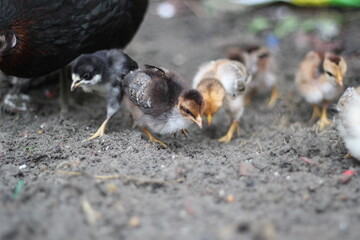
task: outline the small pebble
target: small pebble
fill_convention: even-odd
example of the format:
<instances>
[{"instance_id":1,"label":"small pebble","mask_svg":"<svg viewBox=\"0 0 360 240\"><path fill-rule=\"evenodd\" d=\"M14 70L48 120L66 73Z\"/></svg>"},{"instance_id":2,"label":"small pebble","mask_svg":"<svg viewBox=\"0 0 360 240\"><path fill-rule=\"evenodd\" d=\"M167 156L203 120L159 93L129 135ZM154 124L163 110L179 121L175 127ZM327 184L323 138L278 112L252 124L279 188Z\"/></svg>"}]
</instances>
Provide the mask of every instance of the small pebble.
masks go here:
<instances>
[{"instance_id":1,"label":"small pebble","mask_svg":"<svg viewBox=\"0 0 360 240\"><path fill-rule=\"evenodd\" d=\"M157 10L156 10L158 15L162 18L167 19L174 17L176 13L176 10L174 5L168 2L163 2L158 5Z\"/></svg>"},{"instance_id":2,"label":"small pebble","mask_svg":"<svg viewBox=\"0 0 360 240\"><path fill-rule=\"evenodd\" d=\"M225 193L225 191L224 190L220 190L219 192L219 196L222 197L224 197Z\"/></svg>"},{"instance_id":3,"label":"small pebble","mask_svg":"<svg viewBox=\"0 0 360 240\"><path fill-rule=\"evenodd\" d=\"M129 220L129 223L128 223L130 227L136 228L140 226L140 221L138 217L134 216Z\"/></svg>"},{"instance_id":4,"label":"small pebble","mask_svg":"<svg viewBox=\"0 0 360 240\"><path fill-rule=\"evenodd\" d=\"M233 203L235 199L234 200L234 196L230 194L231 195L228 195L226 200L227 200L228 203Z\"/></svg>"},{"instance_id":5,"label":"small pebble","mask_svg":"<svg viewBox=\"0 0 360 240\"><path fill-rule=\"evenodd\" d=\"M18 169L22 170L26 168L27 166L28 165L24 164L18 167L20 168Z\"/></svg>"},{"instance_id":6,"label":"small pebble","mask_svg":"<svg viewBox=\"0 0 360 240\"><path fill-rule=\"evenodd\" d=\"M116 185L112 183L108 183L106 187L108 192L112 194L116 193L117 189Z\"/></svg>"}]
</instances>

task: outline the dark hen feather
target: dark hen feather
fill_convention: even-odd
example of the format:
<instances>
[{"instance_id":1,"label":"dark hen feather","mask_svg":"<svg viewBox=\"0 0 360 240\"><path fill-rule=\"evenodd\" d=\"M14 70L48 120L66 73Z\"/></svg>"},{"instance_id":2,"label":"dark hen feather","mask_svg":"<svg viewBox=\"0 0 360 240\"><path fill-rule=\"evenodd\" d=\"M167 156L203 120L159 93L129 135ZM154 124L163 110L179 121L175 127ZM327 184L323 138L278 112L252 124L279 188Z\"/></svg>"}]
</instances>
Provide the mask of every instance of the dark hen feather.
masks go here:
<instances>
[{"instance_id":1,"label":"dark hen feather","mask_svg":"<svg viewBox=\"0 0 360 240\"><path fill-rule=\"evenodd\" d=\"M6 55L0 57L0 69L7 74L22 77L36 77L47 74L64 66L81 54L93 52L103 49L122 48L128 44L138 29L146 11L148 0L30 0L0 0L0 35L9 31L15 33L17 40L17 45Z\"/></svg>"}]
</instances>

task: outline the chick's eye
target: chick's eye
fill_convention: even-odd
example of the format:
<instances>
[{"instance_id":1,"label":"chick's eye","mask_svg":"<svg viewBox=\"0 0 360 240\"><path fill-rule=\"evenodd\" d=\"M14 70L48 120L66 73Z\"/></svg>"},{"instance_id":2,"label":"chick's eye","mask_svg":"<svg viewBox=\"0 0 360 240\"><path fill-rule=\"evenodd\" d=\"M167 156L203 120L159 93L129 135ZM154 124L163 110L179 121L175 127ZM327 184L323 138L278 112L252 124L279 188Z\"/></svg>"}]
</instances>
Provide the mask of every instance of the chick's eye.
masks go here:
<instances>
[{"instance_id":1,"label":"chick's eye","mask_svg":"<svg viewBox=\"0 0 360 240\"><path fill-rule=\"evenodd\" d=\"M326 71L326 74L330 76L330 77L334 77L334 75L330 72Z\"/></svg>"},{"instance_id":2,"label":"chick's eye","mask_svg":"<svg viewBox=\"0 0 360 240\"><path fill-rule=\"evenodd\" d=\"M83 74L82 78L86 80L90 80L91 78L91 74L90 73L87 73Z\"/></svg>"},{"instance_id":3,"label":"chick's eye","mask_svg":"<svg viewBox=\"0 0 360 240\"><path fill-rule=\"evenodd\" d=\"M186 114L189 115L191 114L191 111L190 110L186 108L185 111Z\"/></svg>"},{"instance_id":4,"label":"chick's eye","mask_svg":"<svg viewBox=\"0 0 360 240\"><path fill-rule=\"evenodd\" d=\"M268 53L264 53L258 56L259 59L263 59L269 56L269 54Z\"/></svg>"}]
</instances>

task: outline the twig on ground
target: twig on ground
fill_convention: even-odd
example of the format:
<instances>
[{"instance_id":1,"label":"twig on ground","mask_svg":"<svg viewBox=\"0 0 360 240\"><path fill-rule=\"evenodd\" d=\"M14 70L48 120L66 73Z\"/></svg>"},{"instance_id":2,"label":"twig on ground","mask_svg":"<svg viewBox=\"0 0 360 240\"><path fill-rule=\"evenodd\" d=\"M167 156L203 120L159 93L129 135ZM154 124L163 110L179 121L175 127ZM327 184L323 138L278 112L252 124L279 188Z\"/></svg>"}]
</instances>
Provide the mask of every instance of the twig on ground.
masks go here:
<instances>
[{"instance_id":1,"label":"twig on ground","mask_svg":"<svg viewBox=\"0 0 360 240\"><path fill-rule=\"evenodd\" d=\"M140 178L132 176L126 175L105 175L89 174L84 172L78 171L71 171L59 170L60 167L67 163L67 161L62 163L56 167L56 172L67 176L88 176L95 179L100 180L107 180L120 179L124 181L124 183L128 184L129 183L133 183L137 186L146 186L150 185L159 187L168 184L174 184L184 182L185 180L184 178L180 178L172 181L165 181L156 179Z\"/></svg>"},{"instance_id":2,"label":"twig on ground","mask_svg":"<svg viewBox=\"0 0 360 240\"><path fill-rule=\"evenodd\" d=\"M310 165L320 165L318 163L313 161L310 159L306 157L300 157L301 160Z\"/></svg>"}]
</instances>

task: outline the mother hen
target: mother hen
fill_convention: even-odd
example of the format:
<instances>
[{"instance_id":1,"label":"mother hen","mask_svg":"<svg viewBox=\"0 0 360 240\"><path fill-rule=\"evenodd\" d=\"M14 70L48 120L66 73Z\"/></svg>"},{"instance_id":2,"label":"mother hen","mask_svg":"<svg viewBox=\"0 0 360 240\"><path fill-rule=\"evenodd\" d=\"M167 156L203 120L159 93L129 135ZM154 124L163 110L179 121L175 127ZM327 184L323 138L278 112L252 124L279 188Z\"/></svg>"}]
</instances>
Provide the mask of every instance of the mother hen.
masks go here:
<instances>
[{"instance_id":1,"label":"mother hen","mask_svg":"<svg viewBox=\"0 0 360 240\"><path fill-rule=\"evenodd\" d=\"M0 70L9 75L28 78L38 77L52 72L64 66L81 54L93 52L101 49L122 48L128 44L141 24L148 5L148 0L0 0Z\"/></svg>"}]
</instances>

